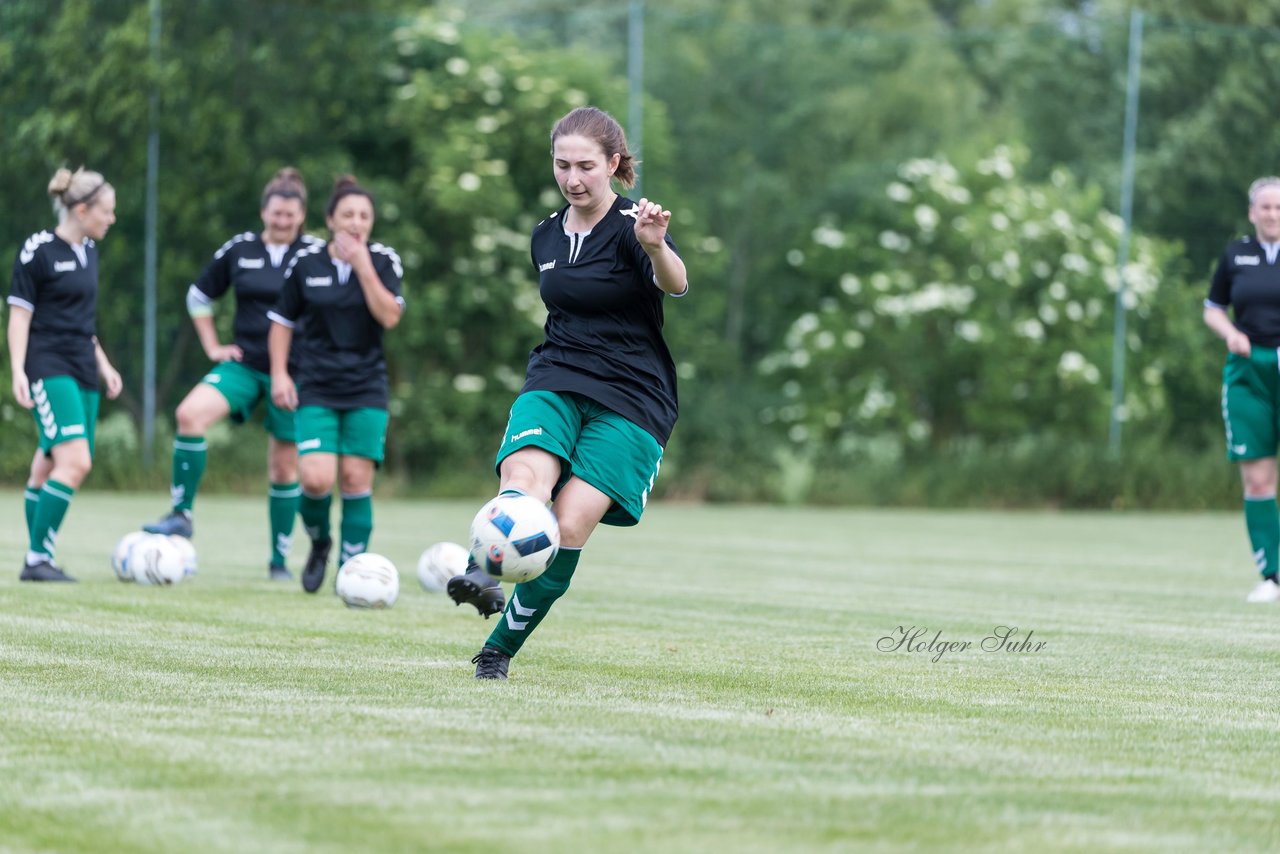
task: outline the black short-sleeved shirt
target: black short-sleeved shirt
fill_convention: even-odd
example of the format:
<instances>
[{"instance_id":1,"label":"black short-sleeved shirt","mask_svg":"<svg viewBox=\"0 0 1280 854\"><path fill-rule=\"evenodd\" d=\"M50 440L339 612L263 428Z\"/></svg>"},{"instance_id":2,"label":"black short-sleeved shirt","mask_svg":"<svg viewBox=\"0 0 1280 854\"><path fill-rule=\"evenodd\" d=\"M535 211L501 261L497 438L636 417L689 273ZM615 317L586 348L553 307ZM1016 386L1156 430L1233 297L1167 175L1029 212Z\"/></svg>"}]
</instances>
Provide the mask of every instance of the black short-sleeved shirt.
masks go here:
<instances>
[{"instance_id":1,"label":"black short-sleeved shirt","mask_svg":"<svg viewBox=\"0 0 1280 854\"><path fill-rule=\"evenodd\" d=\"M83 261L71 245L51 231L42 231L28 238L15 261L8 304L24 308L32 312L25 364L26 375L31 382L54 376L71 376L82 389L94 391L99 388L94 339L96 332L95 316L98 285L98 255L94 241L86 239L82 245Z\"/></svg>"},{"instance_id":2,"label":"black short-sleeved shirt","mask_svg":"<svg viewBox=\"0 0 1280 854\"><path fill-rule=\"evenodd\" d=\"M361 286L353 270L343 283L339 268L327 251L327 243L323 241L300 250L287 268L279 300L269 314L270 320L296 329L291 350L296 356L294 375L301 406L312 405L341 410L364 408L387 408L389 400L388 380L383 343L384 328L369 312ZM401 294L402 266L396 251L377 242L368 246L377 276L403 307Z\"/></svg>"},{"instance_id":3,"label":"black short-sleeved shirt","mask_svg":"<svg viewBox=\"0 0 1280 854\"><path fill-rule=\"evenodd\" d=\"M1224 309L1232 306L1235 326L1248 337L1252 345L1273 348L1280 347L1280 254L1273 262L1268 262L1265 250L1256 237L1246 236L1227 245L1214 272L1206 304Z\"/></svg>"},{"instance_id":4,"label":"black short-sleeved shirt","mask_svg":"<svg viewBox=\"0 0 1280 854\"><path fill-rule=\"evenodd\" d=\"M655 283L652 263L633 233L637 205L620 195L605 216L587 233L566 234L563 226L567 205L535 226L531 239L531 258L540 278L540 294L549 312L545 327L545 341L531 352L523 391L562 391L579 393L625 417L654 436L665 447L678 415L677 385L674 364L662 333L664 292ZM675 245L668 236L666 243L675 252Z\"/></svg>"},{"instance_id":5,"label":"black short-sleeved shirt","mask_svg":"<svg viewBox=\"0 0 1280 854\"><path fill-rule=\"evenodd\" d=\"M288 264L297 252L305 247L324 242L308 235L301 235L284 252L277 264L259 234L247 232L232 237L218 250L193 287L210 301L220 298L229 290L234 290L236 307L233 323L233 341L243 352L242 364L263 373L270 372L267 338L271 323L266 315L279 298Z\"/></svg>"}]
</instances>

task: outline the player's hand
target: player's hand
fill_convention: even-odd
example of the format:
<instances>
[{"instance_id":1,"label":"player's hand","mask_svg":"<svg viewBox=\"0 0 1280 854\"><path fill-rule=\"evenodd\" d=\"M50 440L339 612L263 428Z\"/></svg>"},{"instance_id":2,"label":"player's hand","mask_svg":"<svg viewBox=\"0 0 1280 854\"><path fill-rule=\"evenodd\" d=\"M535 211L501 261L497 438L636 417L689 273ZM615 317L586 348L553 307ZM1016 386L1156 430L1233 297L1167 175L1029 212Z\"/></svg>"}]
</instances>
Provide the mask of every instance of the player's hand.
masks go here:
<instances>
[{"instance_id":1,"label":"player's hand","mask_svg":"<svg viewBox=\"0 0 1280 854\"><path fill-rule=\"evenodd\" d=\"M33 408L33 403L30 392L30 385L27 377L23 374L16 374L13 378L12 390L15 398L20 406L29 410Z\"/></svg>"},{"instance_id":2,"label":"player's hand","mask_svg":"<svg viewBox=\"0 0 1280 854\"><path fill-rule=\"evenodd\" d=\"M280 375L273 375L271 381L271 395L273 403L282 410L293 412L297 410L298 400L296 385L288 373Z\"/></svg>"},{"instance_id":3,"label":"player's hand","mask_svg":"<svg viewBox=\"0 0 1280 854\"><path fill-rule=\"evenodd\" d=\"M230 361L238 362L242 360L243 356L243 350L236 345L232 344L228 345L219 345L205 352L207 356L213 363L220 363Z\"/></svg>"},{"instance_id":4,"label":"player's hand","mask_svg":"<svg viewBox=\"0 0 1280 854\"><path fill-rule=\"evenodd\" d=\"M1226 337L1226 342L1229 352L1245 357L1249 357L1251 353L1251 343L1247 336L1238 330L1234 330Z\"/></svg>"},{"instance_id":5,"label":"player's hand","mask_svg":"<svg viewBox=\"0 0 1280 854\"><path fill-rule=\"evenodd\" d=\"M638 209L635 218L634 232L637 239L647 250L657 248L663 244L671 217L671 212L643 197L637 204Z\"/></svg>"},{"instance_id":6,"label":"player's hand","mask_svg":"<svg viewBox=\"0 0 1280 854\"><path fill-rule=\"evenodd\" d=\"M349 264L357 270L372 266L372 260L367 245L367 237L357 235L344 231L340 231L334 234L333 241L337 257Z\"/></svg>"},{"instance_id":7,"label":"player's hand","mask_svg":"<svg viewBox=\"0 0 1280 854\"><path fill-rule=\"evenodd\" d=\"M106 387L107 397L113 400L117 398L121 393L123 389L123 383L122 378L118 371L111 365L105 364L100 367L100 373Z\"/></svg>"}]
</instances>

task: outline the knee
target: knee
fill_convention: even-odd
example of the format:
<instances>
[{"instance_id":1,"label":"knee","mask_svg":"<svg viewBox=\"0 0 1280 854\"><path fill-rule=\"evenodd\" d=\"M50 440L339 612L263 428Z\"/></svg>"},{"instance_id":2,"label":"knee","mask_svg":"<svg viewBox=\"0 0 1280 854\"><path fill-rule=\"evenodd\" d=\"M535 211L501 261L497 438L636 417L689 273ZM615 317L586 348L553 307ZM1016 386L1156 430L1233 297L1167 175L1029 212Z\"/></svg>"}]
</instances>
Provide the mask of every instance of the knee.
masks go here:
<instances>
[{"instance_id":1,"label":"knee","mask_svg":"<svg viewBox=\"0 0 1280 854\"><path fill-rule=\"evenodd\" d=\"M189 398L181 402L177 408L175 414L178 432L183 435L202 435L206 427L203 414L197 404L193 402Z\"/></svg>"}]
</instances>

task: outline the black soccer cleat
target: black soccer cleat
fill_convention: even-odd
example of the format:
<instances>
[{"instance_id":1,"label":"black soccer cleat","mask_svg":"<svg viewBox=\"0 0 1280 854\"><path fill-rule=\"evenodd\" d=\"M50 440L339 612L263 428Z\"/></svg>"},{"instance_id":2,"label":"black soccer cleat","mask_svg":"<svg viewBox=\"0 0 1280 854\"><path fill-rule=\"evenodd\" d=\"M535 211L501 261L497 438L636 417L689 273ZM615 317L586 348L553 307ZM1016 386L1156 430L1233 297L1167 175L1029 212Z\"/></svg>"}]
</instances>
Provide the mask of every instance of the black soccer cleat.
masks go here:
<instances>
[{"instance_id":1,"label":"black soccer cleat","mask_svg":"<svg viewBox=\"0 0 1280 854\"><path fill-rule=\"evenodd\" d=\"M75 578L67 574L50 560L46 559L34 565L24 563L20 576L20 581L49 582L77 582Z\"/></svg>"},{"instance_id":2,"label":"black soccer cleat","mask_svg":"<svg viewBox=\"0 0 1280 854\"><path fill-rule=\"evenodd\" d=\"M315 593L323 583L326 572L327 562L332 545L332 538L327 538L320 540L313 540L303 571L301 581L304 592Z\"/></svg>"},{"instance_id":3,"label":"black soccer cleat","mask_svg":"<svg viewBox=\"0 0 1280 854\"><path fill-rule=\"evenodd\" d=\"M148 533L179 536L189 539L193 538L193 518L189 511L179 511L175 510L156 522L143 525L142 530Z\"/></svg>"},{"instance_id":4,"label":"black soccer cleat","mask_svg":"<svg viewBox=\"0 0 1280 854\"><path fill-rule=\"evenodd\" d=\"M471 562L465 574L456 576L450 579L446 588L448 594L457 606L465 603L473 605L486 620L492 615L501 613L505 606L505 596L499 582Z\"/></svg>"},{"instance_id":5,"label":"black soccer cleat","mask_svg":"<svg viewBox=\"0 0 1280 854\"><path fill-rule=\"evenodd\" d=\"M270 563L268 568L269 574L270 581L292 581L293 575L284 564Z\"/></svg>"},{"instance_id":6,"label":"black soccer cleat","mask_svg":"<svg viewBox=\"0 0 1280 854\"><path fill-rule=\"evenodd\" d=\"M475 679L508 680L508 669L511 656L500 650L493 647L486 646L470 660L476 665Z\"/></svg>"}]
</instances>

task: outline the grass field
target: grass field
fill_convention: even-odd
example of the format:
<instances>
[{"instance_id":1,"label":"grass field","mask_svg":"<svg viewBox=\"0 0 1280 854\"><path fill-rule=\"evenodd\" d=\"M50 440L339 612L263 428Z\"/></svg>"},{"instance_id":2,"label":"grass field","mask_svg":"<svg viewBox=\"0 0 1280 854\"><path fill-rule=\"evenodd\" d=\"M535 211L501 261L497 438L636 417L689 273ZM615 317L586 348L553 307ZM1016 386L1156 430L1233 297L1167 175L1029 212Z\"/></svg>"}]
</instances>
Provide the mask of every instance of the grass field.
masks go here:
<instances>
[{"instance_id":1,"label":"grass field","mask_svg":"<svg viewBox=\"0 0 1280 854\"><path fill-rule=\"evenodd\" d=\"M476 683L470 663L490 624L417 586L413 564L431 541L462 538L474 504L379 501L373 546L402 569L401 600L386 613L346 610L327 587L315 596L265 581L264 501L202 496L197 523L200 575L174 589L117 583L107 559L117 537L163 510L164 496L78 495L60 541L59 558L81 585L19 585L21 493L11 489L0 552L11 568L0 574L0 851L152 852L453 851L659 852L928 851L1276 851L1280 848L1280 607L1244 604L1251 582L1241 520L1233 515L988 514L653 506L639 529L603 529L587 550L571 591L514 662L509 683ZM1018 629L999 652L981 649L1000 625Z\"/></svg>"}]
</instances>

